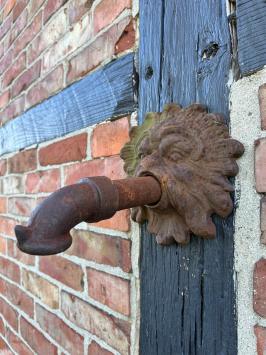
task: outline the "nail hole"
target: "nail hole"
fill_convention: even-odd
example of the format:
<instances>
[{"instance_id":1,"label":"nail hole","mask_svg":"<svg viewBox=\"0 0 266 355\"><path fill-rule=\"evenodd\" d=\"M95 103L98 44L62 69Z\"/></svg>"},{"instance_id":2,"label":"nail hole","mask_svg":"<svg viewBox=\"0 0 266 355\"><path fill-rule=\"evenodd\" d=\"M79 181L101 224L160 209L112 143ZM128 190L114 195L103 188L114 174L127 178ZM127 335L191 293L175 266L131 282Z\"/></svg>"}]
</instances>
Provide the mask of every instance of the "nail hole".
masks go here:
<instances>
[{"instance_id":1,"label":"nail hole","mask_svg":"<svg viewBox=\"0 0 266 355\"><path fill-rule=\"evenodd\" d=\"M145 79L148 80L152 78L153 74L153 68L150 66L149 65L146 69L145 74Z\"/></svg>"},{"instance_id":2,"label":"nail hole","mask_svg":"<svg viewBox=\"0 0 266 355\"><path fill-rule=\"evenodd\" d=\"M218 44L214 42L210 42L203 51L202 54L202 59L209 59L214 58L217 53L219 49L219 45Z\"/></svg>"}]
</instances>

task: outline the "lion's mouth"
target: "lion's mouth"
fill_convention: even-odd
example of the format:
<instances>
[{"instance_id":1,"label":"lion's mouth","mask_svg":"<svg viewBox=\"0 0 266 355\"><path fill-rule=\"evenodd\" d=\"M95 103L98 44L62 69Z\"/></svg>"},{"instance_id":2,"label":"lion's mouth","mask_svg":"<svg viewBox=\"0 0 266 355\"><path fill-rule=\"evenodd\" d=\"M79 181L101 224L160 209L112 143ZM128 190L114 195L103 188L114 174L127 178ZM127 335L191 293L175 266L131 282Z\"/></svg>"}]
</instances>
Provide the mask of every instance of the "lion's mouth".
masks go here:
<instances>
[{"instance_id":1,"label":"lion's mouth","mask_svg":"<svg viewBox=\"0 0 266 355\"><path fill-rule=\"evenodd\" d=\"M141 177L148 176L152 177L160 184L161 188L161 195L160 200L153 204L149 205L147 205L147 207L154 208L160 207L161 206L161 202L163 194L162 185L159 177L149 171L139 171L136 175L136 176Z\"/></svg>"}]
</instances>

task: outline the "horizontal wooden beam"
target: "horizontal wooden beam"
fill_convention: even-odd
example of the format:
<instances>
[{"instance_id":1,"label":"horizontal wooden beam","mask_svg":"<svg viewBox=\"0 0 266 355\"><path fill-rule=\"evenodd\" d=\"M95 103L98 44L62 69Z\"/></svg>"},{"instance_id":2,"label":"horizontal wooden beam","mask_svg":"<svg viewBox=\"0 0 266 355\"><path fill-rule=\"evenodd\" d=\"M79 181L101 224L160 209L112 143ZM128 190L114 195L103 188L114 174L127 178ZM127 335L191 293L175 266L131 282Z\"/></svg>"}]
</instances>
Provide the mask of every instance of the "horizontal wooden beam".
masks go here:
<instances>
[{"instance_id":1,"label":"horizontal wooden beam","mask_svg":"<svg viewBox=\"0 0 266 355\"><path fill-rule=\"evenodd\" d=\"M237 0L236 5L237 26L238 48L238 56L241 75L246 75L261 69L266 63L266 2L262 0Z\"/></svg>"},{"instance_id":2,"label":"horizontal wooden beam","mask_svg":"<svg viewBox=\"0 0 266 355\"><path fill-rule=\"evenodd\" d=\"M91 74L35 107L29 110L20 116L5 124L0 130L0 154L16 151L35 144L56 138L105 120L111 118L122 116L131 113L136 109L134 99L133 77L134 69L134 54L132 53L110 63L101 69Z\"/></svg>"}]
</instances>

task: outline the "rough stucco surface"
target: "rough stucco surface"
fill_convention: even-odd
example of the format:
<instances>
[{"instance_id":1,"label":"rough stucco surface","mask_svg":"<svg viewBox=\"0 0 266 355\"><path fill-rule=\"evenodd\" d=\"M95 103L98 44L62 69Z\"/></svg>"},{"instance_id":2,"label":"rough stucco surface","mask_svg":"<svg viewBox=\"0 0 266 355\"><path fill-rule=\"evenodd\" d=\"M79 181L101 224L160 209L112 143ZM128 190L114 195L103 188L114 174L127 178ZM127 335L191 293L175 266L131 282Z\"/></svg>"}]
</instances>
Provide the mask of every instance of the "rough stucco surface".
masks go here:
<instances>
[{"instance_id":1,"label":"rough stucco surface","mask_svg":"<svg viewBox=\"0 0 266 355\"><path fill-rule=\"evenodd\" d=\"M254 325L259 324L266 327L266 320L259 317L253 310L253 271L255 263L262 257L266 257L266 247L260 243L260 196L255 189L254 162L254 143L256 139L266 136L266 132L261 131L260 124L260 118L258 96L258 89L260 85L266 82L266 69L244 78L233 84L231 88L231 133L233 137L241 141L245 147L245 154L238 160L240 171L236 181L236 200L237 207L235 217L235 276L237 300L238 332L238 355L242 354L253 355L257 354L256 347L256 339L254 333Z\"/></svg>"}]
</instances>

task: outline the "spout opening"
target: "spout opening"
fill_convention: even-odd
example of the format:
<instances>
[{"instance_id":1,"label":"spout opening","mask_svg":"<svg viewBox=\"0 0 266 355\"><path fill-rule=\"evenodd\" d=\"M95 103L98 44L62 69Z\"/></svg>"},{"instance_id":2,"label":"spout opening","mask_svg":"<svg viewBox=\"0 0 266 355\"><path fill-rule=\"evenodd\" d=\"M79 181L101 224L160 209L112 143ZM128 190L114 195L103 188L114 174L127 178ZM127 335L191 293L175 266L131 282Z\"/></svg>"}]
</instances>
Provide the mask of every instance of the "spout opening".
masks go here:
<instances>
[{"instance_id":1,"label":"spout opening","mask_svg":"<svg viewBox=\"0 0 266 355\"><path fill-rule=\"evenodd\" d=\"M18 224L15 228L15 233L17 240L17 245L20 250L28 254L35 255L51 255L60 253L64 251L70 247L72 243L72 238L69 233L67 233L52 239L48 237L37 238L29 227L25 227Z\"/></svg>"}]
</instances>

